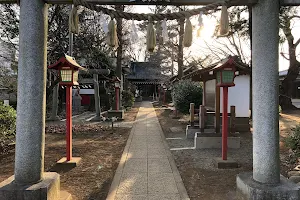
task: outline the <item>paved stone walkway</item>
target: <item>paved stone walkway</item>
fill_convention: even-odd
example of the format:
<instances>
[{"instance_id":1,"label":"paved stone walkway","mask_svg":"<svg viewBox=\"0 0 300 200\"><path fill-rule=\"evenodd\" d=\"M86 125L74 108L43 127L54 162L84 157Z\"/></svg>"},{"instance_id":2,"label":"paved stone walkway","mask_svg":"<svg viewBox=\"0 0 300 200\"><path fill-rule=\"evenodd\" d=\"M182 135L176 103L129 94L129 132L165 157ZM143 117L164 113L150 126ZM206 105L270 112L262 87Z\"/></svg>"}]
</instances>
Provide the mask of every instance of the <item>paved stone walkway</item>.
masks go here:
<instances>
[{"instance_id":1,"label":"paved stone walkway","mask_svg":"<svg viewBox=\"0 0 300 200\"><path fill-rule=\"evenodd\" d=\"M125 148L117 170L107 198L109 200L187 200L189 199L181 178L169 149L154 109L150 102L142 102L130 135Z\"/></svg>"}]
</instances>

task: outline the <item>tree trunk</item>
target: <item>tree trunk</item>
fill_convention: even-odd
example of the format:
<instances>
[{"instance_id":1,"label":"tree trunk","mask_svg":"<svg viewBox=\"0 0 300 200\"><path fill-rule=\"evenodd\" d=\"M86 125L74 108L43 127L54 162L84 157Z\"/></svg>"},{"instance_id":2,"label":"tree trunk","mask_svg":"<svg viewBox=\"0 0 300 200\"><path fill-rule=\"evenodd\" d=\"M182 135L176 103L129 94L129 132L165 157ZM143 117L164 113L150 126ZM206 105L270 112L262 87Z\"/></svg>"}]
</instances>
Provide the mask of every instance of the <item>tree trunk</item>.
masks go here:
<instances>
[{"instance_id":1,"label":"tree trunk","mask_svg":"<svg viewBox=\"0 0 300 200\"><path fill-rule=\"evenodd\" d=\"M123 48L122 31L122 18L116 18L117 24L117 36L119 41L119 45L117 51L117 63L116 74L117 76L121 81L119 93L119 105L121 110L122 108L122 93L123 87L122 70L122 54ZM120 5L117 5L115 10L124 11L124 6Z\"/></svg>"},{"instance_id":2,"label":"tree trunk","mask_svg":"<svg viewBox=\"0 0 300 200\"><path fill-rule=\"evenodd\" d=\"M178 79L181 79L183 75L183 43L184 27L184 21L185 21L184 19L180 19L179 22L180 28L179 33L179 37L178 54Z\"/></svg>"},{"instance_id":3,"label":"tree trunk","mask_svg":"<svg viewBox=\"0 0 300 200\"><path fill-rule=\"evenodd\" d=\"M290 64L287 76L285 78L282 82L282 86L280 89L280 94L279 103L281 107L282 111L286 111L294 109L296 109L296 108L292 103L292 97L294 86L294 82L296 79L299 73L299 70L300 64L296 59L295 50L291 49L289 50L290 56Z\"/></svg>"},{"instance_id":4,"label":"tree trunk","mask_svg":"<svg viewBox=\"0 0 300 200\"><path fill-rule=\"evenodd\" d=\"M289 61L290 63L287 75L286 76L282 82L282 87L281 85L280 92L279 103L281 107L282 111L286 111L291 110L296 108L292 103L293 86L294 82L298 76L299 72L300 63L297 61L296 54L296 50L297 44L294 44L294 38L291 31L290 24L290 20L286 19L284 25L283 31L287 40L289 49Z\"/></svg>"}]
</instances>

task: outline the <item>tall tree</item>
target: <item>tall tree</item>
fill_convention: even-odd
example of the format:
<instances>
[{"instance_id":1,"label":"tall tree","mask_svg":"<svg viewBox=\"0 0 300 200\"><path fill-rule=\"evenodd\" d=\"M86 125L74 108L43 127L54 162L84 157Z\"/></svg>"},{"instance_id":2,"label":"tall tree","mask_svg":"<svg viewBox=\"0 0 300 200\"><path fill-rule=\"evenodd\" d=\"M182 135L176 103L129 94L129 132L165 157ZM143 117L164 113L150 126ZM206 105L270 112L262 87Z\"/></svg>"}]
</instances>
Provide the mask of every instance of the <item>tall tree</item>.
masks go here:
<instances>
[{"instance_id":1,"label":"tall tree","mask_svg":"<svg viewBox=\"0 0 300 200\"><path fill-rule=\"evenodd\" d=\"M297 48L300 42L300 38L295 38L292 32L294 26L295 20L299 20L300 17L299 12L299 7L280 7L280 22L279 26L283 34L280 35L280 45L287 41L288 47L288 53L281 52L281 54L285 59L289 60L289 67L288 72L284 79L280 88L280 92L279 103L283 111L295 109L291 101L294 89L293 84L297 77L299 73L300 63L297 58ZM247 8L248 7L231 7L230 10L230 30L229 34L227 38L229 40L234 38L236 39L234 43L230 42L227 46L222 44L221 51L226 54L232 51L231 45L237 54L241 53L242 48L238 45L240 39L244 40L244 39L248 40L249 36L249 32L251 20L247 21L249 20L245 17L251 7ZM214 53L218 51L212 48ZM249 60L245 59L241 58L244 60ZM251 61L250 64L251 67Z\"/></svg>"},{"instance_id":2,"label":"tall tree","mask_svg":"<svg viewBox=\"0 0 300 200\"><path fill-rule=\"evenodd\" d=\"M297 46L298 48L300 42L300 38L299 37L296 41L294 36L292 33L292 23L294 19L299 19L300 17L299 12L299 8L297 7L281 7L280 14L280 26L283 32L284 36L282 37L281 38L281 42L282 41L286 40L288 44L288 58L284 53L280 54L285 57L285 58L289 60L289 67L288 72L286 76L282 82L282 86L280 89L280 104L283 111L284 111L296 108L293 105L291 100L294 87L293 86L294 81L295 81L299 74L299 71L300 63L297 59L297 53L296 55Z\"/></svg>"}]
</instances>

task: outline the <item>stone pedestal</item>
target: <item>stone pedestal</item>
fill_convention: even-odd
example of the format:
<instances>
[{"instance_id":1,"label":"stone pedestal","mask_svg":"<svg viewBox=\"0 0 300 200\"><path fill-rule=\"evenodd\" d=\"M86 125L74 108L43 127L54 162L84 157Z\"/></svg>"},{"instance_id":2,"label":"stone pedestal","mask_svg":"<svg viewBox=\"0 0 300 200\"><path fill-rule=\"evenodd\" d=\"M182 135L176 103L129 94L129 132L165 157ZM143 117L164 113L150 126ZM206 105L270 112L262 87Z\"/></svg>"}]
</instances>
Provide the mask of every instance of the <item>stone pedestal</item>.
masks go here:
<instances>
[{"instance_id":1,"label":"stone pedestal","mask_svg":"<svg viewBox=\"0 0 300 200\"><path fill-rule=\"evenodd\" d=\"M222 136L221 134L211 133L199 133L197 132L195 136L195 138L194 145L196 149L209 149L216 148L221 149L222 147ZM227 144L228 148L237 149L241 148L240 147L240 137L237 135L235 136L231 136L229 135Z\"/></svg>"},{"instance_id":2,"label":"stone pedestal","mask_svg":"<svg viewBox=\"0 0 300 200\"><path fill-rule=\"evenodd\" d=\"M199 126L195 125L196 126L187 125L186 128L186 138L189 139L194 139L195 137L196 132L200 132L200 130Z\"/></svg>"},{"instance_id":3,"label":"stone pedestal","mask_svg":"<svg viewBox=\"0 0 300 200\"><path fill-rule=\"evenodd\" d=\"M70 161L69 160L68 162L66 157L61 158L57 163L57 166L60 167L64 168L63 167L73 168L78 166L81 161L81 158L79 157L72 157Z\"/></svg>"},{"instance_id":4,"label":"stone pedestal","mask_svg":"<svg viewBox=\"0 0 300 200\"><path fill-rule=\"evenodd\" d=\"M37 183L30 185L26 185L22 186L18 185L14 182L14 176L12 176L4 181L0 183L0 199L3 200L63 200L70 199L70 194L66 192L61 193L64 195L60 195L60 181L59 174L58 174L54 172L47 172L49 173L44 173L43 178L44 176L43 180Z\"/></svg>"},{"instance_id":5,"label":"stone pedestal","mask_svg":"<svg viewBox=\"0 0 300 200\"><path fill-rule=\"evenodd\" d=\"M253 175L250 171L249 173L242 173L238 175L236 180L237 184L237 200L296 200L300 199L300 190L299 192L300 187L294 183L290 182L289 180L282 176L280 178L280 183L276 184L263 184L253 180Z\"/></svg>"},{"instance_id":6,"label":"stone pedestal","mask_svg":"<svg viewBox=\"0 0 300 200\"><path fill-rule=\"evenodd\" d=\"M214 164L216 168L221 169L227 169L238 168L239 166L237 162L231 158L227 158L227 160L223 160L222 158L214 158Z\"/></svg>"},{"instance_id":7,"label":"stone pedestal","mask_svg":"<svg viewBox=\"0 0 300 200\"><path fill-rule=\"evenodd\" d=\"M98 122L102 121L102 120L101 116L96 116L89 121L94 122Z\"/></svg>"},{"instance_id":8,"label":"stone pedestal","mask_svg":"<svg viewBox=\"0 0 300 200\"><path fill-rule=\"evenodd\" d=\"M59 121L60 120L59 116L54 116L56 117L51 117L46 120L48 121Z\"/></svg>"},{"instance_id":9,"label":"stone pedestal","mask_svg":"<svg viewBox=\"0 0 300 200\"><path fill-rule=\"evenodd\" d=\"M117 119L119 120L123 120L124 118L124 110L118 110L120 111L113 110L109 110L108 113L108 118L115 117L119 118Z\"/></svg>"},{"instance_id":10,"label":"stone pedestal","mask_svg":"<svg viewBox=\"0 0 300 200\"><path fill-rule=\"evenodd\" d=\"M80 95L74 95L73 98L73 103L72 101L73 105L72 108L74 112L76 112L77 113L81 111L81 101L82 99Z\"/></svg>"}]
</instances>

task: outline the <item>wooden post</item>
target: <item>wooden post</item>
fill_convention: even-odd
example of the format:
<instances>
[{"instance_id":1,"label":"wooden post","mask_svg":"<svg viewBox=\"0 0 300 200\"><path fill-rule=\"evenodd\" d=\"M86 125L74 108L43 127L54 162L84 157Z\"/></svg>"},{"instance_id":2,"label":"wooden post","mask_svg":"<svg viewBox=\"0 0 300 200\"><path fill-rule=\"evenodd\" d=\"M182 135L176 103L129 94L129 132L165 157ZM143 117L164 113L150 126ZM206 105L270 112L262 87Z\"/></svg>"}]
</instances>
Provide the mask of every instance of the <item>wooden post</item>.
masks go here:
<instances>
[{"instance_id":1,"label":"wooden post","mask_svg":"<svg viewBox=\"0 0 300 200\"><path fill-rule=\"evenodd\" d=\"M216 85L215 102L215 131L216 133L220 133L220 87L217 87Z\"/></svg>"},{"instance_id":2,"label":"wooden post","mask_svg":"<svg viewBox=\"0 0 300 200\"><path fill-rule=\"evenodd\" d=\"M99 85L98 76L100 75L96 74L93 74L94 91L95 106L96 116L96 117L100 118L101 112L100 98L99 89Z\"/></svg>"},{"instance_id":3,"label":"wooden post","mask_svg":"<svg viewBox=\"0 0 300 200\"><path fill-rule=\"evenodd\" d=\"M194 118L195 112L194 107L194 103L190 103L190 122L192 127L194 127Z\"/></svg>"},{"instance_id":4,"label":"wooden post","mask_svg":"<svg viewBox=\"0 0 300 200\"><path fill-rule=\"evenodd\" d=\"M223 87L223 105L222 122L222 160L227 160L227 151L228 145L227 147L228 130L228 114L227 110L228 104L228 87Z\"/></svg>"},{"instance_id":5,"label":"wooden post","mask_svg":"<svg viewBox=\"0 0 300 200\"><path fill-rule=\"evenodd\" d=\"M119 96L120 88L116 87L115 88L115 92L116 100L115 98L116 104L116 111L119 111L120 104L119 103Z\"/></svg>"},{"instance_id":6,"label":"wooden post","mask_svg":"<svg viewBox=\"0 0 300 200\"><path fill-rule=\"evenodd\" d=\"M200 104L199 111L199 124L200 132L204 132L205 126L205 119L206 111L205 106L201 105Z\"/></svg>"},{"instance_id":7,"label":"wooden post","mask_svg":"<svg viewBox=\"0 0 300 200\"><path fill-rule=\"evenodd\" d=\"M67 86L66 89L66 155L67 161L71 161L72 157L72 86Z\"/></svg>"},{"instance_id":8,"label":"wooden post","mask_svg":"<svg viewBox=\"0 0 300 200\"><path fill-rule=\"evenodd\" d=\"M235 106L231 106L230 109L230 133L233 133L234 135L235 131L235 125L236 119Z\"/></svg>"},{"instance_id":9,"label":"wooden post","mask_svg":"<svg viewBox=\"0 0 300 200\"><path fill-rule=\"evenodd\" d=\"M206 106L206 81L203 81L203 92L202 105L205 106Z\"/></svg>"}]
</instances>

